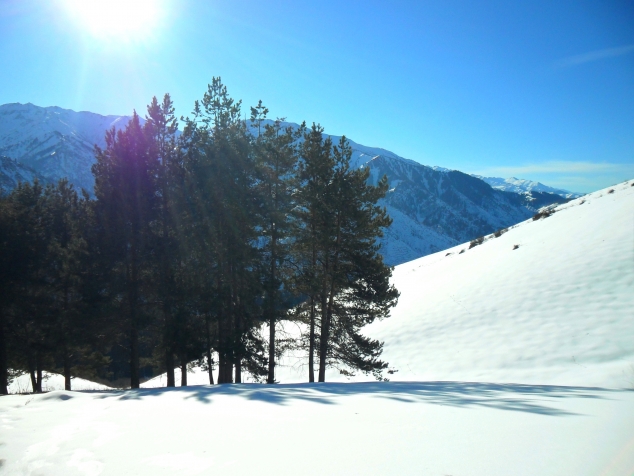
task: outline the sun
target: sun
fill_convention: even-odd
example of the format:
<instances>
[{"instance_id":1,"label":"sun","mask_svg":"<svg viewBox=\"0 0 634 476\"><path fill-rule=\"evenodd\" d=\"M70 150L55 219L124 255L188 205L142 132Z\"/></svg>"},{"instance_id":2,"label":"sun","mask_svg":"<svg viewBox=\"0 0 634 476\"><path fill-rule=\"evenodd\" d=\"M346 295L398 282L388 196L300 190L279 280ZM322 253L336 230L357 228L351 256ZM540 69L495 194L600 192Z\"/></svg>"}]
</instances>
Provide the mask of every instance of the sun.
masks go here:
<instances>
[{"instance_id":1,"label":"sun","mask_svg":"<svg viewBox=\"0 0 634 476\"><path fill-rule=\"evenodd\" d=\"M163 6L163 0L64 0L65 6L71 16L78 25L89 34L97 38L128 41L133 40L142 40L153 34L162 15Z\"/></svg>"}]
</instances>

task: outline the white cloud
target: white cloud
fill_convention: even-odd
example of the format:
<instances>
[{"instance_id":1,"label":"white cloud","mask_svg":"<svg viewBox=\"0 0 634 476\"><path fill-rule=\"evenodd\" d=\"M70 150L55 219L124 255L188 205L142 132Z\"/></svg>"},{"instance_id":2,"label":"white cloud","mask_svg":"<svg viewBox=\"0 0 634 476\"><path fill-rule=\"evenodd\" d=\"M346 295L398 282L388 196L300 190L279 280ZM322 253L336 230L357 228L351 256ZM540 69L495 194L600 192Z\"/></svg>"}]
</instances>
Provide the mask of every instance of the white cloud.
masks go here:
<instances>
[{"instance_id":1,"label":"white cloud","mask_svg":"<svg viewBox=\"0 0 634 476\"><path fill-rule=\"evenodd\" d=\"M610 48L599 50L572 56L562 59L556 63L557 67L562 68L569 67L595 61L601 60L607 58L616 57L634 52L634 44L620 47Z\"/></svg>"}]
</instances>

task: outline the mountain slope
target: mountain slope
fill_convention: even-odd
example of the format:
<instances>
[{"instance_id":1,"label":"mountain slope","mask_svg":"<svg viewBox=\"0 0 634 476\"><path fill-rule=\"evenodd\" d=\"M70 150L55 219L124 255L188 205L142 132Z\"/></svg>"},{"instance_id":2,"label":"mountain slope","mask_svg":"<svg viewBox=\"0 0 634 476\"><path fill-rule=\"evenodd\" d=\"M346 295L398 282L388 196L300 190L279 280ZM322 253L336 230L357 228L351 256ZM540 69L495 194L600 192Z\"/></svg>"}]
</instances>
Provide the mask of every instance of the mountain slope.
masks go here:
<instances>
[{"instance_id":1,"label":"mountain slope","mask_svg":"<svg viewBox=\"0 0 634 476\"><path fill-rule=\"evenodd\" d=\"M566 198L550 193L535 190L518 193L496 190L482 180L464 173L439 167L429 167L408 159L403 158L385 149L370 147L349 140L352 151L352 166L370 168L371 181L375 183L386 174L391 189L383 202L394 221L381 240L381 253L388 264L397 265L441 250L515 224L532 216L540 207L565 202ZM334 144L338 143L341 136L324 134L332 138ZM296 129L297 124L286 124Z\"/></svg>"},{"instance_id":2,"label":"mountain slope","mask_svg":"<svg viewBox=\"0 0 634 476\"><path fill-rule=\"evenodd\" d=\"M372 180L377 180L386 174L390 184L390 191L384 202L391 216L405 216L416 225L409 234L406 227L408 222L404 220L395 221L382 242L384 257L389 264L399 264L513 225L531 216L542 206L566 201L559 196L534 192L527 194L518 194L495 190L482 181L458 171L441 171L412 162L377 155L363 165L370 168ZM394 252L396 243L405 248L399 253ZM437 236L444 240L440 246L431 237ZM419 249L422 242L428 246L425 250Z\"/></svg>"}]
</instances>

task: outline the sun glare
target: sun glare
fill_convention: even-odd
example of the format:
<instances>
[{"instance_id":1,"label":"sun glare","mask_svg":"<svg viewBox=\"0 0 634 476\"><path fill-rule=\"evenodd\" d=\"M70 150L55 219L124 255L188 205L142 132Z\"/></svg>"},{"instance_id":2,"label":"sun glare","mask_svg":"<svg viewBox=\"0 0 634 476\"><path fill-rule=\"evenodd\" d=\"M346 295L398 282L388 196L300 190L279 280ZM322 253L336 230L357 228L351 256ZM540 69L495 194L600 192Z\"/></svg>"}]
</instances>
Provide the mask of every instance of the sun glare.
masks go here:
<instances>
[{"instance_id":1,"label":"sun glare","mask_svg":"<svg viewBox=\"0 0 634 476\"><path fill-rule=\"evenodd\" d=\"M133 40L144 40L153 33L161 16L163 4L161 0L65 0L65 5L71 15L81 28L93 36L99 38L128 41Z\"/></svg>"}]
</instances>

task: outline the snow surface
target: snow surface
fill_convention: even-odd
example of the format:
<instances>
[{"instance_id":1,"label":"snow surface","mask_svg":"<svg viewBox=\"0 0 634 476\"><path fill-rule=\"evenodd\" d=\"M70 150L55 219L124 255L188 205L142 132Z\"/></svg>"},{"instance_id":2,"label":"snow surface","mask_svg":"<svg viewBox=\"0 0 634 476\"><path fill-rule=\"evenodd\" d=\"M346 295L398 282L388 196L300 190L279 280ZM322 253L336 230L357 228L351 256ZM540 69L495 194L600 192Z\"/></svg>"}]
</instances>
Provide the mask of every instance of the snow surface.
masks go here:
<instances>
[{"instance_id":1,"label":"snow surface","mask_svg":"<svg viewBox=\"0 0 634 476\"><path fill-rule=\"evenodd\" d=\"M561 476L630 475L634 465L634 392L591 388L508 385L450 382L405 383L399 382L282 385L271 386L248 384L87 393L58 391L40 395L0 397L0 457L3 475L189 475L206 474L229 475L376 475Z\"/></svg>"},{"instance_id":2,"label":"snow surface","mask_svg":"<svg viewBox=\"0 0 634 476\"><path fill-rule=\"evenodd\" d=\"M43 395L11 395L0 398L0 470L6 475L168 475L172 474L271 475L331 475L536 476L632 476L634 470L634 372L626 374L634 360L634 189L630 181L555 208L555 214L542 220L526 222L459 255L467 244L396 267L393 280L403 294L391 317L366 329L369 335L385 340L385 357L399 372L391 376L412 381L261 385L245 384L83 392L54 391ZM292 379L294 368L280 368L280 380ZM199 368L187 377L190 382L207 379ZM165 384L158 378L145 384Z\"/></svg>"}]
</instances>

